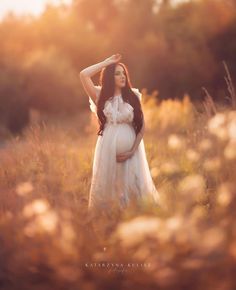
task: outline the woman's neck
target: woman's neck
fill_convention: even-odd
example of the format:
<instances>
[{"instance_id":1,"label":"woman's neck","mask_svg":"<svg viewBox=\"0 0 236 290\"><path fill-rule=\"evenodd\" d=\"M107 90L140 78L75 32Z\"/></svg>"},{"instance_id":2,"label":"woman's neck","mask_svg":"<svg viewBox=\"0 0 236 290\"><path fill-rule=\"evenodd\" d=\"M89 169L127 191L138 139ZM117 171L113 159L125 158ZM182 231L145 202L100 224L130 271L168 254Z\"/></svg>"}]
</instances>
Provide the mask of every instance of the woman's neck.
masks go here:
<instances>
[{"instance_id":1,"label":"woman's neck","mask_svg":"<svg viewBox=\"0 0 236 290\"><path fill-rule=\"evenodd\" d=\"M120 88L116 88L114 94L114 96L121 95L121 89Z\"/></svg>"}]
</instances>

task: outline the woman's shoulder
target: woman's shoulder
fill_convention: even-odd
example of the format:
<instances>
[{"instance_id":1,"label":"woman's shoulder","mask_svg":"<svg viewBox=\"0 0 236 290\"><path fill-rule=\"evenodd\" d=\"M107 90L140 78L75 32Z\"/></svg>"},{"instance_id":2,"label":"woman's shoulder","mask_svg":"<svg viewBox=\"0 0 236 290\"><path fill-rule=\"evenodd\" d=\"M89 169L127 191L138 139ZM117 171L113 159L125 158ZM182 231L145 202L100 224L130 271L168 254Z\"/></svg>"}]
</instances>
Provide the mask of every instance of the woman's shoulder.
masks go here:
<instances>
[{"instance_id":1,"label":"woman's shoulder","mask_svg":"<svg viewBox=\"0 0 236 290\"><path fill-rule=\"evenodd\" d=\"M142 99L142 94L139 90L138 88L131 88L134 93L135 93L141 102Z\"/></svg>"}]
</instances>

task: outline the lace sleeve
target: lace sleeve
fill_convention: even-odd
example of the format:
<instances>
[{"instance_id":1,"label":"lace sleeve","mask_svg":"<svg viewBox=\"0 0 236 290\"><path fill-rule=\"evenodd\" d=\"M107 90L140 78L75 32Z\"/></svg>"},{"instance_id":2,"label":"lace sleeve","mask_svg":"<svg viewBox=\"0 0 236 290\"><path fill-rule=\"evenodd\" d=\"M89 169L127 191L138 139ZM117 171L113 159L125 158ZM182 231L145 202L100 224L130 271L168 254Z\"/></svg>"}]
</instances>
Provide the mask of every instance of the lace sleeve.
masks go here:
<instances>
[{"instance_id":1,"label":"lace sleeve","mask_svg":"<svg viewBox=\"0 0 236 290\"><path fill-rule=\"evenodd\" d=\"M141 103L142 98L142 94L139 90L138 88L132 88L132 91L136 94L140 101Z\"/></svg>"}]
</instances>

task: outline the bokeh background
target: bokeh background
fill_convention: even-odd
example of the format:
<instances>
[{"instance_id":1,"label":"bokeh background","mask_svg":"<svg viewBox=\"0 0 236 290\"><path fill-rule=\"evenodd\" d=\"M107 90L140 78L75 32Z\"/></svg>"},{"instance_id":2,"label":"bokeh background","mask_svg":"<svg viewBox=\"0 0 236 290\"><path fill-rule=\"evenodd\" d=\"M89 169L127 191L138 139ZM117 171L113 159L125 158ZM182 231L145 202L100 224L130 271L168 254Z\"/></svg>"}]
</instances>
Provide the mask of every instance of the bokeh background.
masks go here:
<instances>
[{"instance_id":1,"label":"bokeh background","mask_svg":"<svg viewBox=\"0 0 236 290\"><path fill-rule=\"evenodd\" d=\"M0 250L0 289L7 290L95 289L108 290L113 289L216 290L236 290L236 232L235 219L236 197L236 97L235 93L236 71L236 0L169 1L165 0L71 0L65 1L21 0L0 0ZM150 170L161 199L161 207L156 207L148 201L140 204L132 203L124 212L115 206L109 213L103 211L90 220L87 215L88 197L92 172L93 155L97 137L98 124L96 117L90 110L88 97L82 87L78 73L87 66L100 62L115 53L120 53L128 68L133 86L142 92L142 106L146 123L144 141ZM92 78L98 85L98 74Z\"/></svg>"},{"instance_id":2,"label":"bokeh background","mask_svg":"<svg viewBox=\"0 0 236 290\"><path fill-rule=\"evenodd\" d=\"M5 123L7 128L14 132L20 131L29 121L30 109L37 109L42 113L53 114L63 113L67 115L76 114L88 109L88 99L81 86L78 76L78 72L85 67L103 60L112 54L117 52L122 54L122 60L129 68L133 85L141 89L146 87L149 91L158 90L161 99L176 98L182 98L185 93L189 94L194 101L199 101L203 99L204 94L202 90L203 86L207 88L215 100L222 103L227 102L224 81L222 60L227 62L234 82L235 81L236 69L235 51L236 47L235 26L235 8L236 4L234 0L219 1L209 0L200 1L136 0L96 0L52 1L47 2L42 0L28 1L6 1L2 0L0 30L0 56L1 74L0 81L1 123ZM12 7L12 12L6 10ZM99 80L95 77L95 83Z\"/></svg>"}]
</instances>

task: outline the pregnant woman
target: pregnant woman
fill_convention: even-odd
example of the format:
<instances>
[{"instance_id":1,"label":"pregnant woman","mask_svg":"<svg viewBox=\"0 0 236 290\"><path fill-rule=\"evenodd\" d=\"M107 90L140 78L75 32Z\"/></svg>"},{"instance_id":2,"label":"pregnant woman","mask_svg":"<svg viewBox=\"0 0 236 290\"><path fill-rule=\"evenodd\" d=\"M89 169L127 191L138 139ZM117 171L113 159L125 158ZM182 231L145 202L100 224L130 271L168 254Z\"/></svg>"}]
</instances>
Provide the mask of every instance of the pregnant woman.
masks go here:
<instances>
[{"instance_id":1,"label":"pregnant woman","mask_svg":"<svg viewBox=\"0 0 236 290\"><path fill-rule=\"evenodd\" d=\"M101 210L109 211L114 205L118 205L122 210L129 204L131 200L140 201L147 199L151 199L155 204L159 205L159 194L153 182L146 157L145 149L143 139L145 124L141 104L141 92L136 88L132 88L127 68L123 63L119 62L121 58L121 54L115 54L103 61L83 69L80 73L80 78L84 88L89 97L90 109L96 114L100 127L97 133L98 136L94 154L91 186L89 195L88 212L101 212ZM94 85L90 77L101 71L99 85Z\"/></svg>"}]
</instances>

